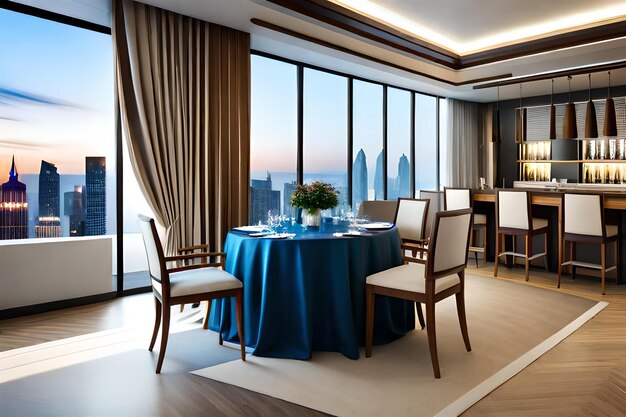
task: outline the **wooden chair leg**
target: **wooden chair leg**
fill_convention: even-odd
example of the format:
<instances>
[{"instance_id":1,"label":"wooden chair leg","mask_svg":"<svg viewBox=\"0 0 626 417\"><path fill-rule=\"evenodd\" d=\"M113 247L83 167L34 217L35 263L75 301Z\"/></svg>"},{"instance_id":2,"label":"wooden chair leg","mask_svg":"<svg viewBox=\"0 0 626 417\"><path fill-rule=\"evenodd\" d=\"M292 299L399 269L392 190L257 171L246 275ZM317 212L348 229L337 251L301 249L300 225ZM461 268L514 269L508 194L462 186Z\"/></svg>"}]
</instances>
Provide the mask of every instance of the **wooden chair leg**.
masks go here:
<instances>
[{"instance_id":1,"label":"wooden chair leg","mask_svg":"<svg viewBox=\"0 0 626 417\"><path fill-rule=\"evenodd\" d=\"M469 353L471 350L471 346L469 338L467 323L466 318L464 296L464 288L462 287L460 292L456 294L455 293L457 312L461 331L466 348ZM459 277L463 283L464 277L464 272L460 272Z\"/></svg>"},{"instance_id":2,"label":"wooden chair leg","mask_svg":"<svg viewBox=\"0 0 626 417\"><path fill-rule=\"evenodd\" d=\"M485 266L487 263L487 226L486 223L483 227L483 252Z\"/></svg>"},{"instance_id":3,"label":"wooden chair leg","mask_svg":"<svg viewBox=\"0 0 626 417\"><path fill-rule=\"evenodd\" d=\"M570 260L573 261L576 259L576 242L571 242L570 249ZM571 276L572 280L574 280L576 275L576 266L572 264L571 267Z\"/></svg>"},{"instance_id":4,"label":"wooden chair leg","mask_svg":"<svg viewBox=\"0 0 626 417\"><path fill-rule=\"evenodd\" d=\"M605 295L605 289L606 267L606 244L602 242L601 247L601 279L602 291L602 295Z\"/></svg>"},{"instance_id":5,"label":"wooden chair leg","mask_svg":"<svg viewBox=\"0 0 626 417\"><path fill-rule=\"evenodd\" d=\"M366 284L366 328L365 355L367 358L371 357L373 340L374 320L375 296L371 286Z\"/></svg>"},{"instance_id":6,"label":"wooden chair leg","mask_svg":"<svg viewBox=\"0 0 626 417\"><path fill-rule=\"evenodd\" d=\"M525 256L526 254L525 261L525 281L529 281L529 271L530 261L529 259L531 255L532 257L532 236L531 236L527 234L525 237Z\"/></svg>"},{"instance_id":7,"label":"wooden chair leg","mask_svg":"<svg viewBox=\"0 0 626 417\"><path fill-rule=\"evenodd\" d=\"M548 271L548 233L546 232L547 233L543 235L543 266L545 269L547 273Z\"/></svg>"},{"instance_id":8,"label":"wooden chair leg","mask_svg":"<svg viewBox=\"0 0 626 417\"><path fill-rule=\"evenodd\" d=\"M415 306L417 312L418 320L422 330L425 328L425 322L422 309L421 303L417 302L416 301Z\"/></svg>"},{"instance_id":9,"label":"wooden chair leg","mask_svg":"<svg viewBox=\"0 0 626 417\"><path fill-rule=\"evenodd\" d=\"M149 347L148 351L152 351L157 337L160 325L161 319L161 312L162 308L161 303L156 297L154 297L155 305L155 321L152 338Z\"/></svg>"},{"instance_id":10,"label":"wooden chair leg","mask_svg":"<svg viewBox=\"0 0 626 417\"><path fill-rule=\"evenodd\" d=\"M205 316L203 320L202 327L204 330L208 329L208 325L210 313L211 312L212 300L208 299L210 300L206 300L206 311Z\"/></svg>"},{"instance_id":11,"label":"wooden chair leg","mask_svg":"<svg viewBox=\"0 0 626 417\"><path fill-rule=\"evenodd\" d=\"M170 316L170 306L162 302L162 320L161 341L159 355L157 363L156 372L158 374L160 373L164 358L168 339L169 334Z\"/></svg>"},{"instance_id":12,"label":"wooden chair leg","mask_svg":"<svg viewBox=\"0 0 626 417\"><path fill-rule=\"evenodd\" d=\"M560 260L558 263L558 267L557 272L558 270L557 277L557 288L560 288L561 284L562 267L562 263ZM566 242L563 238L562 246L563 244L563 252L561 253L565 253Z\"/></svg>"},{"instance_id":13,"label":"wooden chair leg","mask_svg":"<svg viewBox=\"0 0 626 417\"><path fill-rule=\"evenodd\" d=\"M431 302L426 304L426 314L427 326L426 326L428 338L430 354L435 378L437 379L441 378L438 357L436 337L435 320L435 302Z\"/></svg>"},{"instance_id":14,"label":"wooden chair leg","mask_svg":"<svg viewBox=\"0 0 626 417\"><path fill-rule=\"evenodd\" d=\"M244 330L243 309L243 289L235 295L236 307L236 315L238 334L240 342L241 357L242 361L246 361L245 342Z\"/></svg>"},{"instance_id":15,"label":"wooden chair leg","mask_svg":"<svg viewBox=\"0 0 626 417\"><path fill-rule=\"evenodd\" d=\"M615 256L616 276L616 284L619 284L620 282L620 246L619 242L621 234L617 236L619 237L615 240L614 246L615 244Z\"/></svg>"},{"instance_id":16,"label":"wooden chair leg","mask_svg":"<svg viewBox=\"0 0 626 417\"><path fill-rule=\"evenodd\" d=\"M496 229L495 248L494 271L494 277L497 277L498 271L499 262L500 258L499 253L500 255L500 235Z\"/></svg>"}]
</instances>

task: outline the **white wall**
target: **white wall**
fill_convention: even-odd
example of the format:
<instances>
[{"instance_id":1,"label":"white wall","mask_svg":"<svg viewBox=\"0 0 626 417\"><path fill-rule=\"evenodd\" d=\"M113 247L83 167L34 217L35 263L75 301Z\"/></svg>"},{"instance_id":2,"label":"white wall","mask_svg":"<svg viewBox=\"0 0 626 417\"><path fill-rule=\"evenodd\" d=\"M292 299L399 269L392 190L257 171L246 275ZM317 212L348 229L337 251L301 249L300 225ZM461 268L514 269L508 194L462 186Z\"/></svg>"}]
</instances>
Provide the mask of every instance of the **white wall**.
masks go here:
<instances>
[{"instance_id":1,"label":"white wall","mask_svg":"<svg viewBox=\"0 0 626 417\"><path fill-rule=\"evenodd\" d=\"M0 310L105 293L112 291L112 237L86 237L84 238L63 238L14 241L3 241L0 246Z\"/></svg>"}]
</instances>

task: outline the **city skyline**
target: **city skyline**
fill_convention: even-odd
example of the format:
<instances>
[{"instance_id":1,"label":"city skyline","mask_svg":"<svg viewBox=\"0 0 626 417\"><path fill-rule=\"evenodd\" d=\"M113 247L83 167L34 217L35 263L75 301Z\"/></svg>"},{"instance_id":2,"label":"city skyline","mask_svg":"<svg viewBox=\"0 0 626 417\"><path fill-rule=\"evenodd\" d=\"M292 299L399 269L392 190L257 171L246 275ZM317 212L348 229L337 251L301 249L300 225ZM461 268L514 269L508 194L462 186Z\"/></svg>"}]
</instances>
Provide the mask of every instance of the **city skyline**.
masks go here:
<instances>
[{"instance_id":1,"label":"city skyline","mask_svg":"<svg viewBox=\"0 0 626 417\"><path fill-rule=\"evenodd\" d=\"M86 171L84 175L60 175L55 164L44 160L40 161L40 174L23 174L26 179L19 181L20 175L14 157L9 174L9 180L0 187L0 239L46 238L70 236L103 235L107 233L106 192L106 157L84 157ZM87 217L90 219L90 227L85 227Z\"/></svg>"}]
</instances>

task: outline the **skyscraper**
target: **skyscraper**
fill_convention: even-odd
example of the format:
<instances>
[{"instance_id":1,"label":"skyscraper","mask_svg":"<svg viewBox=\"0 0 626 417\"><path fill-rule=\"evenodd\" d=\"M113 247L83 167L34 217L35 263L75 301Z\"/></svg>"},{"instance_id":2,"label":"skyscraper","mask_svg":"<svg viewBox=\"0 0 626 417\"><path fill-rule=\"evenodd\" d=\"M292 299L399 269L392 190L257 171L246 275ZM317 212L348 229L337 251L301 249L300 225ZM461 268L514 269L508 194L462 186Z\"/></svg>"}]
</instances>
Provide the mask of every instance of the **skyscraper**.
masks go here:
<instances>
[{"instance_id":1,"label":"skyscraper","mask_svg":"<svg viewBox=\"0 0 626 417\"><path fill-rule=\"evenodd\" d=\"M399 160L398 167L398 177L396 182L397 190L397 196L406 198L411 196L410 177L410 163L406 155L402 154Z\"/></svg>"},{"instance_id":2,"label":"skyscraper","mask_svg":"<svg viewBox=\"0 0 626 417\"><path fill-rule=\"evenodd\" d=\"M375 199L380 200L384 199L384 185L383 162L383 152L381 151L377 158L375 174L374 181Z\"/></svg>"},{"instance_id":3,"label":"skyscraper","mask_svg":"<svg viewBox=\"0 0 626 417\"><path fill-rule=\"evenodd\" d=\"M360 203L368 198L368 178L366 157L363 149L360 149L356 156L353 164L352 181L353 198L352 203L355 210L359 207Z\"/></svg>"},{"instance_id":4,"label":"skyscraper","mask_svg":"<svg viewBox=\"0 0 626 417\"><path fill-rule=\"evenodd\" d=\"M106 157L86 157L86 168L85 173L86 177L85 198L85 236L103 235L106 234Z\"/></svg>"},{"instance_id":5,"label":"skyscraper","mask_svg":"<svg viewBox=\"0 0 626 417\"><path fill-rule=\"evenodd\" d=\"M23 239L28 238L28 205L26 195L26 185L18 181L18 173L15 166L14 156L9 174L9 180L0 187L0 240L17 239Z\"/></svg>"},{"instance_id":6,"label":"skyscraper","mask_svg":"<svg viewBox=\"0 0 626 417\"><path fill-rule=\"evenodd\" d=\"M296 208L290 205L290 201L294 191L297 185L295 180L288 183L284 183L283 198L283 214L289 217L296 218Z\"/></svg>"},{"instance_id":7,"label":"skyscraper","mask_svg":"<svg viewBox=\"0 0 626 417\"><path fill-rule=\"evenodd\" d=\"M84 218L85 210L85 199L84 186L78 185L74 185L74 191L66 192L64 194L64 215L69 216L69 234L71 237L78 236L85 236L85 223Z\"/></svg>"},{"instance_id":8,"label":"skyscraper","mask_svg":"<svg viewBox=\"0 0 626 417\"><path fill-rule=\"evenodd\" d=\"M256 224L259 222L266 223L269 210L276 214L280 214L280 191L272 190L272 185L271 174L267 171L267 176L265 180L251 180L251 191L250 195L251 199L251 223Z\"/></svg>"},{"instance_id":9,"label":"skyscraper","mask_svg":"<svg viewBox=\"0 0 626 417\"><path fill-rule=\"evenodd\" d=\"M57 237L61 237L60 206L60 178L56 166L42 159L39 177L39 191L38 195L39 201L39 211L38 222L35 228L36 237L40 238Z\"/></svg>"}]
</instances>

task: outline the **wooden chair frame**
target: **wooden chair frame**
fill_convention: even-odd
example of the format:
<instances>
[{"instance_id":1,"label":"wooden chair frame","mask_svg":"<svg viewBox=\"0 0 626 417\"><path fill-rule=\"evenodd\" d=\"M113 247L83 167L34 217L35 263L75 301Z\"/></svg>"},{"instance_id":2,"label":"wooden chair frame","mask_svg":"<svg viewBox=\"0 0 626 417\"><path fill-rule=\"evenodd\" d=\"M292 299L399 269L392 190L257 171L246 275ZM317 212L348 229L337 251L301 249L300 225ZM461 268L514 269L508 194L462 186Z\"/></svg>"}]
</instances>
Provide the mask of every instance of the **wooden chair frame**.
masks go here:
<instances>
[{"instance_id":1,"label":"wooden chair frame","mask_svg":"<svg viewBox=\"0 0 626 417\"><path fill-rule=\"evenodd\" d=\"M571 266L571 273L573 279L575 277L577 267L591 269L600 269L601 273L601 279L602 295L605 295L606 279L606 273L615 270L616 272L616 281L619 281L620 271L620 249L621 225L617 224L618 232L615 236L606 237L606 223L604 207L604 195L599 197L600 203L600 208L602 235L600 236L584 235L572 233L566 233L563 226L562 246L564 254L566 247L566 242L570 241L570 260L561 263L558 267L557 287L560 288L561 284L562 266ZM576 261L576 243L593 244L600 245L601 251L601 261L600 265ZM609 243L614 243L616 264L608 268L606 266L606 259L607 247ZM587 194L567 191L567 194ZM562 202L565 204L565 195Z\"/></svg>"},{"instance_id":2,"label":"wooden chair frame","mask_svg":"<svg viewBox=\"0 0 626 417\"><path fill-rule=\"evenodd\" d=\"M427 253L427 246L430 238L424 236L428 217L428 212L430 203L430 199L399 198L394 219L394 223L397 223L398 214L400 209L401 200L414 201L420 201L425 202L424 214L422 219L421 232L421 239L415 239L401 238L401 247L404 261L407 262L426 263L426 259L423 259L423 255ZM418 316L418 320L422 329L424 329L426 325L421 304L416 302L415 306ZM410 250L414 258L409 258L404 255L406 250ZM419 260L417 256L418 252L420 256Z\"/></svg>"},{"instance_id":3,"label":"wooden chair frame","mask_svg":"<svg viewBox=\"0 0 626 417\"><path fill-rule=\"evenodd\" d=\"M501 256L506 256L521 257L525 258L525 281L529 281L529 273L530 261L543 256L544 260L544 267L546 271L548 270L547 263L547 243L549 226L534 230L533 224L531 197L529 192L524 190L506 190L496 189L496 204L495 208L496 224L495 256L494 265L494 277L497 277L499 262ZM523 229L504 227L500 227L499 210L499 193L503 191L523 193L526 193L528 224L528 229ZM532 255L533 247L533 237L544 234L544 252ZM515 242L516 236L525 236L525 254L517 253L515 249ZM505 236L512 236L513 244L513 251L500 251L505 248Z\"/></svg>"},{"instance_id":4,"label":"wooden chair frame","mask_svg":"<svg viewBox=\"0 0 626 417\"><path fill-rule=\"evenodd\" d=\"M161 274L161 280L151 274L151 278L161 284L161 294L153 287L153 293L155 300L155 320L152 338L148 350L152 351L161 326L161 338L160 349L156 369L158 375L161 371L169 336L170 316L170 307L174 305L207 301L208 305L203 322L203 329L207 329L212 299L234 297L236 302L236 316L241 355L241 359L245 361L245 347L243 313L243 288L239 288L173 297L170 294L170 274L178 272L209 267L224 267L226 253L220 252L205 252L165 257L156 228L154 219L139 214L140 221L149 222L158 255ZM166 267L168 262L193 260L197 258L210 259L210 257L220 257L219 262L206 262L170 268ZM223 343L220 331L219 336L219 344Z\"/></svg>"},{"instance_id":5,"label":"wooden chair frame","mask_svg":"<svg viewBox=\"0 0 626 417\"><path fill-rule=\"evenodd\" d=\"M441 377L437 348L435 322L435 304L448 297L455 295L458 316L462 335L467 352L471 351L465 311L464 288L465 269L467 262L470 233L473 220L472 216L468 225L464 264L442 271L434 272L434 259L437 242L436 238L432 239L428 247L428 254L425 266L425 292L421 293L384 287L370 284L366 284L366 342L365 351L366 357L371 357L374 330L375 296L380 295L412 301L426 304L426 328L428 336L429 348L434 375L437 379ZM435 294L435 283L436 279L448 276L456 273L461 281L452 287ZM437 236L440 220L442 218L469 214L473 215L471 209L465 209L436 213L432 235Z\"/></svg>"}]
</instances>

